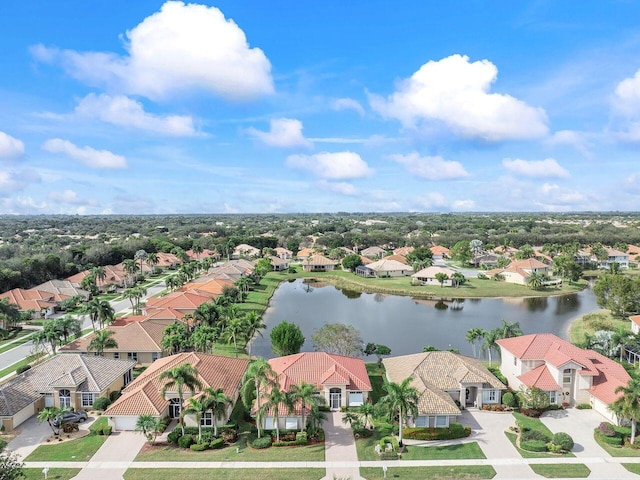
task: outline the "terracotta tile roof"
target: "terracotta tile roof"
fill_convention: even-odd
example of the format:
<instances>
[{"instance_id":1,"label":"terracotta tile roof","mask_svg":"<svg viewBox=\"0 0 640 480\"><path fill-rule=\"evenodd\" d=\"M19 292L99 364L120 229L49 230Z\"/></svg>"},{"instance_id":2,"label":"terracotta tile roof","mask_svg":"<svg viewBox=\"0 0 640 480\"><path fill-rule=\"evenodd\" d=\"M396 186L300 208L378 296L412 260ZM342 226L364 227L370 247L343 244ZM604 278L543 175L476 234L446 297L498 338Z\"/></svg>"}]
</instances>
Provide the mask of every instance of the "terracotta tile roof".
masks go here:
<instances>
[{"instance_id":1,"label":"terracotta tile roof","mask_svg":"<svg viewBox=\"0 0 640 480\"><path fill-rule=\"evenodd\" d=\"M430 249L433 255L449 255L451 251L447 248L439 245L435 245L437 246L430 247Z\"/></svg>"},{"instance_id":2,"label":"terracotta tile roof","mask_svg":"<svg viewBox=\"0 0 640 480\"><path fill-rule=\"evenodd\" d=\"M192 291L175 291L163 297L149 298L146 305L145 310L152 308L170 308L178 310L186 310L193 311L200 305L208 301L212 298L212 295L204 292L196 293Z\"/></svg>"},{"instance_id":3,"label":"terracotta tile roof","mask_svg":"<svg viewBox=\"0 0 640 480\"><path fill-rule=\"evenodd\" d=\"M224 287L229 286L233 286L233 282L227 280L216 278L211 279L209 278L202 278L194 281L183 286L178 290L182 291L186 291L191 289L196 290L217 296L222 295Z\"/></svg>"},{"instance_id":4,"label":"terracotta tile roof","mask_svg":"<svg viewBox=\"0 0 640 480\"><path fill-rule=\"evenodd\" d=\"M509 267L519 268L530 271L534 269L542 269L549 268L548 265L534 258L528 258L530 259L516 260L511 262Z\"/></svg>"},{"instance_id":5,"label":"terracotta tile roof","mask_svg":"<svg viewBox=\"0 0 640 480\"><path fill-rule=\"evenodd\" d=\"M180 259L174 254L170 253L158 252L156 254L158 261L156 266L161 267L167 267L177 265L181 263Z\"/></svg>"},{"instance_id":6,"label":"terracotta tile roof","mask_svg":"<svg viewBox=\"0 0 640 480\"><path fill-rule=\"evenodd\" d=\"M45 393L53 391L53 385L64 386L79 386L79 391L100 393L107 389L128 371L135 366L136 361L110 359L93 355L61 354L53 357L0 385L0 416L9 416L13 415L38 399Z\"/></svg>"},{"instance_id":7,"label":"terracotta tile roof","mask_svg":"<svg viewBox=\"0 0 640 480\"><path fill-rule=\"evenodd\" d=\"M146 309L147 313L145 320L163 320L167 319L172 320L183 320L187 312L168 307L169 308L150 308Z\"/></svg>"},{"instance_id":8,"label":"terracotta tile roof","mask_svg":"<svg viewBox=\"0 0 640 480\"><path fill-rule=\"evenodd\" d=\"M393 254L405 256L413 251L414 251L414 247L410 246L406 246L404 247L400 247L393 250Z\"/></svg>"},{"instance_id":9,"label":"terracotta tile roof","mask_svg":"<svg viewBox=\"0 0 640 480\"><path fill-rule=\"evenodd\" d=\"M125 388L121 397L117 400L105 411L105 415L140 415L144 414L159 415L165 411L169 403L161 394L162 388L165 382L158 379L162 372L183 364L192 364L198 372L198 377L204 388L221 388L228 397L236 398L242 377L249 363L249 359L243 359L192 352L186 352L158 359L153 363L138 377ZM197 394L200 389L196 389Z\"/></svg>"},{"instance_id":10,"label":"terracotta tile roof","mask_svg":"<svg viewBox=\"0 0 640 480\"><path fill-rule=\"evenodd\" d=\"M149 318L145 315L135 315L137 316L129 315L131 316L120 317L116 318L109 326L116 327L116 326L121 327L130 324L130 323L141 322Z\"/></svg>"},{"instance_id":11,"label":"terracotta tile roof","mask_svg":"<svg viewBox=\"0 0 640 480\"><path fill-rule=\"evenodd\" d=\"M633 245L628 245L627 254L635 256L640 254L640 247Z\"/></svg>"},{"instance_id":12,"label":"terracotta tile roof","mask_svg":"<svg viewBox=\"0 0 640 480\"><path fill-rule=\"evenodd\" d=\"M398 254L395 254L384 257L384 260L391 260L402 263L406 265L408 264L406 257L402 255Z\"/></svg>"},{"instance_id":13,"label":"terracotta tile roof","mask_svg":"<svg viewBox=\"0 0 640 480\"><path fill-rule=\"evenodd\" d=\"M424 268L410 276L413 278L419 279L420 278L435 278L436 273L443 273L451 277L456 271L452 269L447 267L435 266L431 266Z\"/></svg>"},{"instance_id":14,"label":"terracotta tile roof","mask_svg":"<svg viewBox=\"0 0 640 480\"><path fill-rule=\"evenodd\" d=\"M337 262L326 257L320 254L316 254L302 261L302 265L337 265Z\"/></svg>"},{"instance_id":15,"label":"terracotta tile roof","mask_svg":"<svg viewBox=\"0 0 640 480\"><path fill-rule=\"evenodd\" d=\"M611 404L623 394L614 392L618 387L627 385L630 379L630 377L626 371L621 365L594 351L589 351L592 356L592 360L599 374L592 379L592 388L588 391L597 398L607 404Z\"/></svg>"},{"instance_id":16,"label":"terracotta tile roof","mask_svg":"<svg viewBox=\"0 0 640 480\"><path fill-rule=\"evenodd\" d=\"M536 387L545 391L557 391L562 389L554 379L547 367L546 364L544 364L517 377L523 384L529 387Z\"/></svg>"},{"instance_id":17,"label":"terracotta tile roof","mask_svg":"<svg viewBox=\"0 0 640 480\"><path fill-rule=\"evenodd\" d=\"M360 257L363 265L367 265L373 263L373 260L372 260L367 257L361 255Z\"/></svg>"},{"instance_id":18,"label":"terracotta tile roof","mask_svg":"<svg viewBox=\"0 0 640 480\"><path fill-rule=\"evenodd\" d=\"M640 326L640 315L634 315L629 317L630 320L637 325Z\"/></svg>"},{"instance_id":19,"label":"terracotta tile roof","mask_svg":"<svg viewBox=\"0 0 640 480\"><path fill-rule=\"evenodd\" d=\"M608 256L613 257L611 256L618 257L624 257L629 255L625 252L620 251L612 248L607 248Z\"/></svg>"},{"instance_id":20,"label":"terracotta tile roof","mask_svg":"<svg viewBox=\"0 0 640 480\"><path fill-rule=\"evenodd\" d=\"M162 348L160 344L165 326L151 322L134 322L121 326L116 326L112 325L106 328L115 334L111 337L118 343L118 348L105 349L105 352L161 352ZM60 348L60 353L73 352L82 353L87 352L87 348L89 344L95 336L95 333L86 337L82 337Z\"/></svg>"},{"instance_id":21,"label":"terracotta tile roof","mask_svg":"<svg viewBox=\"0 0 640 480\"><path fill-rule=\"evenodd\" d=\"M311 248L304 248L300 250L299 250L296 255L299 258L307 258L315 254L315 249Z\"/></svg>"},{"instance_id":22,"label":"terracotta tile roof","mask_svg":"<svg viewBox=\"0 0 640 480\"><path fill-rule=\"evenodd\" d=\"M220 254L219 254L213 250L207 249L203 249L201 253L198 255L195 254L192 249L190 249L185 252L190 259L202 259L207 257L211 257L218 258L220 257Z\"/></svg>"},{"instance_id":23,"label":"terracotta tile roof","mask_svg":"<svg viewBox=\"0 0 640 480\"><path fill-rule=\"evenodd\" d=\"M32 309L38 311L57 305L57 303L69 297L68 295L61 295L33 289L28 290L26 289L16 288L0 294L0 299L7 299L9 303L17 306L19 310L28 310Z\"/></svg>"},{"instance_id":24,"label":"terracotta tile roof","mask_svg":"<svg viewBox=\"0 0 640 480\"><path fill-rule=\"evenodd\" d=\"M293 254L293 252L292 251L282 247L277 247L274 249L278 255L282 255L283 254L288 256L292 256Z\"/></svg>"}]
</instances>

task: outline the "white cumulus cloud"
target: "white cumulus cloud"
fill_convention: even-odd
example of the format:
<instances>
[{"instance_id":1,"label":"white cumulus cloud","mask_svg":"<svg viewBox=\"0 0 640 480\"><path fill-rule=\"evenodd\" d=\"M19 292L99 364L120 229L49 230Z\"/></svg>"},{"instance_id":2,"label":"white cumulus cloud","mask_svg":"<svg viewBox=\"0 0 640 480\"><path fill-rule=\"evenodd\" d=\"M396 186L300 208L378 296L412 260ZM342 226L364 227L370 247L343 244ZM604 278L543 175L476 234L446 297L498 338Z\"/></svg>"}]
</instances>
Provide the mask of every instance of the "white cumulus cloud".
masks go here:
<instances>
[{"instance_id":1,"label":"white cumulus cloud","mask_svg":"<svg viewBox=\"0 0 640 480\"><path fill-rule=\"evenodd\" d=\"M357 101L353 99L349 98L339 98L334 101L332 105L333 109L338 111L343 110L351 110L356 111L359 115L363 116L365 115L365 111L361 104Z\"/></svg>"},{"instance_id":2,"label":"white cumulus cloud","mask_svg":"<svg viewBox=\"0 0 640 480\"><path fill-rule=\"evenodd\" d=\"M613 105L616 110L621 113L631 115L635 115L640 105L640 70L638 70L633 77L622 80L616 87L613 100Z\"/></svg>"},{"instance_id":3,"label":"white cumulus cloud","mask_svg":"<svg viewBox=\"0 0 640 480\"><path fill-rule=\"evenodd\" d=\"M13 137L1 131L0 132L0 159L10 159L20 157L24 154L24 143L20 140Z\"/></svg>"},{"instance_id":4,"label":"white cumulus cloud","mask_svg":"<svg viewBox=\"0 0 640 480\"><path fill-rule=\"evenodd\" d=\"M513 159L505 158L502 162L503 166L510 172L514 174L528 177L541 178L566 178L570 176L569 172L561 166L558 163L554 158L549 158L542 160L534 160L530 161L521 159Z\"/></svg>"},{"instance_id":5,"label":"white cumulus cloud","mask_svg":"<svg viewBox=\"0 0 640 480\"><path fill-rule=\"evenodd\" d=\"M127 165L125 157L113 153L107 150L97 150L87 146L83 147L79 147L69 141L57 138L48 140L43 144L42 149L51 153L63 154L92 168L105 168L112 169L125 168Z\"/></svg>"},{"instance_id":6,"label":"white cumulus cloud","mask_svg":"<svg viewBox=\"0 0 640 480\"><path fill-rule=\"evenodd\" d=\"M273 93L274 87L271 75L271 65L261 48L250 48L243 30L232 20L227 20L219 9L202 5L177 1L167 1L160 9L125 34L125 48L128 54L123 56L108 52L78 52L37 45L31 48L31 52L38 60L49 63L60 62L65 70L74 77L95 86L106 86L126 93L141 95L153 99L165 98L180 92L196 90L204 90L226 98L244 99Z\"/></svg>"},{"instance_id":7,"label":"white cumulus cloud","mask_svg":"<svg viewBox=\"0 0 640 480\"><path fill-rule=\"evenodd\" d=\"M325 152L312 155L290 155L286 160L286 165L293 169L306 170L324 179L335 180L340 180L362 178L370 175L374 172L363 159L356 153L347 151L333 153Z\"/></svg>"},{"instance_id":8,"label":"white cumulus cloud","mask_svg":"<svg viewBox=\"0 0 640 480\"><path fill-rule=\"evenodd\" d=\"M269 146L278 147L304 147L308 148L313 146L312 142L306 139L302 133L303 127L302 122L296 119L280 118L270 120L270 130L266 132L258 130L252 127L245 129L247 133Z\"/></svg>"},{"instance_id":9,"label":"white cumulus cloud","mask_svg":"<svg viewBox=\"0 0 640 480\"><path fill-rule=\"evenodd\" d=\"M474 209L475 207L475 202L472 200L458 200L453 202L452 206L452 210L457 211L470 211Z\"/></svg>"},{"instance_id":10,"label":"white cumulus cloud","mask_svg":"<svg viewBox=\"0 0 640 480\"><path fill-rule=\"evenodd\" d=\"M320 188L344 195L353 196L358 193L355 187L351 184L347 182L328 182L323 180L317 183Z\"/></svg>"},{"instance_id":11,"label":"white cumulus cloud","mask_svg":"<svg viewBox=\"0 0 640 480\"><path fill-rule=\"evenodd\" d=\"M404 166L410 173L419 177L431 180L442 180L463 178L469 175L465 168L458 162L445 160L440 156L421 156L416 151L407 155L392 155L390 158L394 161Z\"/></svg>"},{"instance_id":12,"label":"white cumulus cloud","mask_svg":"<svg viewBox=\"0 0 640 480\"><path fill-rule=\"evenodd\" d=\"M154 132L172 136L196 136L193 120L190 116L171 115L163 116L147 113L141 103L123 95L112 96L104 94L98 95L91 93L79 101L75 109L76 114L83 117L94 118L104 122L120 126Z\"/></svg>"},{"instance_id":13,"label":"white cumulus cloud","mask_svg":"<svg viewBox=\"0 0 640 480\"><path fill-rule=\"evenodd\" d=\"M507 94L491 93L490 89L497 77L498 70L494 64L487 60L469 62L469 57L456 54L438 61L429 61L410 77L399 82L396 91L386 99L376 95L370 95L371 107L385 117L398 119L405 128L430 128L441 123L456 134L466 138L473 138L491 141L537 138L548 134L546 113L543 109L533 107Z\"/></svg>"}]
</instances>

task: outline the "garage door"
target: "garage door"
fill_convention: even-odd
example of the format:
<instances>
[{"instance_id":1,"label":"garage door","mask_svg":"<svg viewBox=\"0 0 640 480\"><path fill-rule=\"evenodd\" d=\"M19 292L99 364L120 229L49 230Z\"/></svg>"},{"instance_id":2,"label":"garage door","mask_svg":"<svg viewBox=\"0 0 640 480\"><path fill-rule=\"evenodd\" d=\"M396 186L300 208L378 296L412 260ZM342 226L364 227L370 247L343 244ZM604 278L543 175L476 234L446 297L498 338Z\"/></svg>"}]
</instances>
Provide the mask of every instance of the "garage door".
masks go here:
<instances>
[{"instance_id":1,"label":"garage door","mask_svg":"<svg viewBox=\"0 0 640 480\"><path fill-rule=\"evenodd\" d=\"M31 404L21 410L14 415L13 426L15 428L28 419L34 414L34 406L35 405Z\"/></svg>"},{"instance_id":2,"label":"garage door","mask_svg":"<svg viewBox=\"0 0 640 480\"><path fill-rule=\"evenodd\" d=\"M131 431L135 430L136 423L138 418L137 416L117 416L113 417L115 425L115 431Z\"/></svg>"},{"instance_id":3,"label":"garage door","mask_svg":"<svg viewBox=\"0 0 640 480\"><path fill-rule=\"evenodd\" d=\"M363 405L364 401L363 394L362 392L350 392L349 394L349 398L348 402L349 406L359 406Z\"/></svg>"}]
</instances>

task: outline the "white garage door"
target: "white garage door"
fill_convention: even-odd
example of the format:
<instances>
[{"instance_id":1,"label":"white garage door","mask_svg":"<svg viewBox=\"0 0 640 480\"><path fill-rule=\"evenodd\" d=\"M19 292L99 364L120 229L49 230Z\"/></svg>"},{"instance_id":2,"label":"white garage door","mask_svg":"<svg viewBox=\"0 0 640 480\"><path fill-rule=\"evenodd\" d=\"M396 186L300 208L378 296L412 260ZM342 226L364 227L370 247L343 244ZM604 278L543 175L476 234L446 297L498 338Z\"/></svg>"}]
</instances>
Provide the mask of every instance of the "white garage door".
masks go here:
<instances>
[{"instance_id":1,"label":"white garage door","mask_svg":"<svg viewBox=\"0 0 640 480\"><path fill-rule=\"evenodd\" d=\"M131 431L135 430L136 423L138 418L137 416L116 416L112 418L114 418L115 428L116 431Z\"/></svg>"},{"instance_id":2,"label":"white garage door","mask_svg":"<svg viewBox=\"0 0 640 480\"><path fill-rule=\"evenodd\" d=\"M359 406L363 405L364 401L363 394L362 392L350 392L349 395L349 400L348 402L349 406Z\"/></svg>"},{"instance_id":3,"label":"white garage door","mask_svg":"<svg viewBox=\"0 0 640 480\"><path fill-rule=\"evenodd\" d=\"M14 420L13 421L13 427L15 428L22 423L31 417L34 413L34 404L30 404L18 412L13 416Z\"/></svg>"}]
</instances>

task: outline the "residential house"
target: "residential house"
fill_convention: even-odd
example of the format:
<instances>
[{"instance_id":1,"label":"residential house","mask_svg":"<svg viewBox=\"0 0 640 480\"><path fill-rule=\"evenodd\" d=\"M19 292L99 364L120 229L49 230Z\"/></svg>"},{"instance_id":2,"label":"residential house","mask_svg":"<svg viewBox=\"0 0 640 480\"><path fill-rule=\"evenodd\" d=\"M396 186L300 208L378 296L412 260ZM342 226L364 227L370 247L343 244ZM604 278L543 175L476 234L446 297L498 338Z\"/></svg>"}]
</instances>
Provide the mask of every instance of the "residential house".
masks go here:
<instances>
[{"instance_id":1,"label":"residential house","mask_svg":"<svg viewBox=\"0 0 640 480\"><path fill-rule=\"evenodd\" d=\"M293 257L293 253L292 251L282 247L277 247L274 249L276 253L277 254L275 255L284 260L291 260Z\"/></svg>"},{"instance_id":2,"label":"residential house","mask_svg":"<svg viewBox=\"0 0 640 480\"><path fill-rule=\"evenodd\" d=\"M635 245L628 245L627 252L625 252L629 255L630 261L638 261L640 256L640 247Z\"/></svg>"},{"instance_id":3,"label":"residential house","mask_svg":"<svg viewBox=\"0 0 640 480\"><path fill-rule=\"evenodd\" d=\"M356 274L365 277L375 277L379 278L407 276L411 275L413 272L413 268L405 263L402 263L396 260L389 260L386 258L373 262L367 265L361 265L356 268Z\"/></svg>"},{"instance_id":4,"label":"residential house","mask_svg":"<svg viewBox=\"0 0 640 480\"><path fill-rule=\"evenodd\" d=\"M487 276L492 276L496 274L502 275L507 283L512 283L526 285L529 277L533 274L541 274L550 275L550 268L547 264L543 263L536 259L532 258L529 259L519 260L511 262L506 268L500 269L495 269L485 272Z\"/></svg>"},{"instance_id":5,"label":"residential house","mask_svg":"<svg viewBox=\"0 0 640 480\"><path fill-rule=\"evenodd\" d=\"M316 252L314 248L302 248L297 252L296 257L301 260L307 259L311 257L316 254Z\"/></svg>"},{"instance_id":6,"label":"residential house","mask_svg":"<svg viewBox=\"0 0 640 480\"><path fill-rule=\"evenodd\" d=\"M197 377L203 388L222 389L225 395L232 399L233 404L228 407L225 418L218 421L223 424L227 420L239 395L241 380L250 360L193 352L185 352L161 358L153 363L124 389L121 396L104 412L114 430L134 430L138 416L147 414L157 418L169 417L173 419L179 419L186 400L192 395L188 389L184 389L183 398L179 397L175 387L168 388L163 397L162 390L167 381L159 379L162 373L183 364L191 364L198 372ZM207 412L201 419L202 426L213 426L213 418L211 412ZM185 415L185 425L196 426L195 416ZM196 387L196 396L200 393L200 389Z\"/></svg>"},{"instance_id":7,"label":"residential house","mask_svg":"<svg viewBox=\"0 0 640 480\"><path fill-rule=\"evenodd\" d=\"M274 271L283 271L288 270L290 264L289 260L286 260L281 258L277 256L269 256L267 257L270 261Z\"/></svg>"},{"instance_id":8,"label":"residential house","mask_svg":"<svg viewBox=\"0 0 640 480\"><path fill-rule=\"evenodd\" d=\"M162 357L163 351L161 342L166 325L151 321L142 321L140 322L130 322L120 326L109 325L106 330L113 332L112 339L116 341L117 347L104 350L103 356L108 358L134 360L138 365L147 366ZM60 348L58 352L66 354L72 353L89 354L88 347L90 343L95 337L95 333L88 336L79 338Z\"/></svg>"},{"instance_id":9,"label":"residential house","mask_svg":"<svg viewBox=\"0 0 640 480\"><path fill-rule=\"evenodd\" d=\"M159 310L168 309L176 310L184 314L193 313L200 305L213 299L215 295L202 291L193 289L186 291L176 291L162 297L153 297L148 299L146 304L143 308L144 315L152 315Z\"/></svg>"},{"instance_id":10,"label":"residential house","mask_svg":"<svg viewBox=\"0 0 640 480\"><path fill-rule=\"evenodd\" d=\"M629 317L631 322L631 329L632 333L637 335L640 331L640 315L634 315Z\"/></svg>"},{"instance_id":11,"label":"residential house","mask_svg":"<svg viewBox=\"0 0 640 480\"><path fill-rule=\"evenodd\" d=\"M55 312L60 302L70 297L66 295L57 294L33 289L28 289L16 288L0 294L0 299L6 299L8 303L14 305L22 312L32 312L32 318L47 318Z\"/></svg>"},{"instance_id":12,"label":"residential house","mask_svg":"<svg viewBox=\"0 0 640 480\"><path fill-rule=\"evenodd\" d=\"M383 359L388 381L400 383L411 376L411 385L416 388L419 394L418 403L418 416L409 423L417 427L447 427L461 415L460 406L474 406L480 408L486 404L500 404L502 394L507 388L477 359L446 351L434 351L387 358Z\"/></svg>"},{"instance_id":13,"label":"residential house","mask_svg":"<svg viewBox=\"0 0 640 480\"><path fill-rule=\"evenodd\" d=\"M386 254L386 250L378 246L372 246L365 249L360 252L361 255L375 260L381 258Z\"/></svg>"},{"instance_id":14,"label":"residential house","mask_svg":"<svg viewBox=\"0 0 640 480\"><path fill-rule=\"evenodd\" d=\"M326 405L332 410L339 410L343 407L360 406L367 401L372 388L363 359L320 352L304 352L298 354L270 359L269 363L278 376L279 389L287 391L294 385L298 385L303 381L309 384L314 385L321 404ZM297 429L301 428L302 405L297 404L293 412L289 412L282 406L279 411L279 427L283 429ZM273 411L263 417L265 429L275 429ZM259 407L259 398L254 406L254 410Z\"/></svg>"},{"instance_id":15,"label":"residential house","mask_svg":"<svg viewBox=\"0 0 640 480\"><path fill-rule=\"evenodd\" d=\"M180 291L187 291L192 290L214 299L223 294L225 287L231 287L235 284L229 280L225 280L216 278L201 277L190 283L184 285L177 290Z\"/></svg>"},{"instance_id":16,"label":"residential house","mask_svg":"<svg viewBox=\"0 0 640 480\"><path fill-rule=\"evenodd\" d=\"M261 251L257 248L247 244L241 244L236 246L231 256L231 259L237 260L241 258L255 258L261 256Z\"/></svg>"},{"instance_id":17,"label":"residential house","mask_svg":"<svg viewBox=\"0 0 640 480\"><path fill-rule=\"evenodd\" d=\"M432 251L433 260L440 260L451 257L450 256L450 251L448 248L438 245L430 247L431 253Z\"/></svg>"},{"instance_id":18,"label":"residential house","mask_svg":"<svg viewBox=\"0 0 640 480\"><path fill-rule=\"evenodd\" d=\"M449 267L436 266L429 266L411 275L413 284L422 285L452 286L456 285L452 277L457 272ZM441 284L436 275L440 273L446 274L448 278Z\"/></svg>"},{"instance_id":19,"label":"residential house","mask_svg":"<svg viewBox=\"0 0 640 480\"><path fill-rule=\"evenodd\" d=\"M620 364L592 350L584 350L552 334L531 334L497 341L501 351L501 372L507 379L510 387L516 390L522 387L537 387L548 394L551 404L590 404L592 408L609 420L616 422L616 417L607 407L620 396L615 392L618 387L626 385L631 377Z\"/></svg>"},{"instance_id":20,"label":"residential house","mask_svg":"<svg viewBox=\"0 0 640 480\"><path fill-rule=\"evenodd\" d=\"M208 249L204 249L197 255L191 248L185 252L191 260L201 260L205 258L209 258L210 257L216 260L220 259L220 254L213 250Z\"/></svg>"},{"instance_id":21,"label":"residential house","mask_svg":"<svg viewBox=\"0 0 640 480\"><path fill-rule=\"evenodd\" d=\"M324 255L316 254L302 261L303 271L319 272L322 271L333 271L338 264L339 263L335 261L323 256Z\"/></svg>"},{"instance_id":22,"label":"residential house","mask_svg":"<svg viewBox=\"0 0 640 480\"><path fill-rule=\"evenodd\" d=\"M43 292L49 292L60 298L68 297L68 298L76 296L81 297L85 299L89 299L89 292L78 287L68 280L56 280L54 279L41 284L31 289Z\"/></svg>"},{"instance_id":23,"label":"residential house","mask_svg":"<svg viewBox=\"0 0 640 480\"><path fill-rule=\"evenodd\" d=\"M414 247L410 246L403 246L405 247L400 247L393 250L394 255L401 255L405 257L414 250Z\"/></svg>"},{"instance_id":24,"label":"residential house","mask_svg":"<svg viewBox=\"0 0 640 480\"><path fill-rule=\"evenodd\" d=\"M107 265L103 267L105 271L105 279L96 279L96 284L99 289L104 291L110 288L121 288L126 286L128 278L128 276L125 272L122 263L117 265ZM69 277L66 279L74 285L74 286L79 287L83 279L91 273L90 270L85 270Z\"/></svg>"},{"instance_id":25,"label":"residential house","mask_svg":"<svg viewBox=\"0 0 640 480\"><path fill-rule=\"evenodd\" d=\"M491 267L496 265L498 261L499 256L493 253L489 252L484 252L484 253L477 255L469 262L475 265L482 266Z\"/></svg>"},{"instance_id":26,"label":"residential house","mask_svg":"<svg viewBox=\"0 0 640 480\"><path fill-rule=\"evenodd\" d=\"M155 267L163 269L174 269L182 263L178 256L172 253L157 252L156 254L158 262Z\"/></svg>"},{"instance_id":27,"label":"residential house","mask_svg":"<svg viewBox=\"0 0 640 480\"><path fill-rule=\"evenodd\" d=\"M608 255L607 260L598 261L598 268L607 269L613 264L616 263L618 264L620 269L629 269L629 254L612 248L606 248Z\"/></svg>"},{"instance_id":28,"label":"residential house","mask_svg":"<svg viewBox=\"0 0 640 480\"><path fill-rule=\"evenodd\" d=\"M35 414L39 413L44 407L70 407L77 410L90 409L97 397L108 396L111 392L118 391L132 380L132 371L136 362L125 360L116 360L104 357L73 354L65 354L52 357L0 385L0 424L9 431L14 429Z\"/></svg>"},{"instance_id":29,"label":"residential house","mask_svg":"<svg viewBox=\"0 0 640 480\"><path fill-rule=\"evenodd\" d=\"M408 265L408 263L406 257L402 255L398 254L394 254L384 257L384 260L394 260L403 264Z\"/></svg>"},{"instance_id":30,"label":"residential house","mask_svg":"<svg viewBox=\"0 0 640 480\"><path fill-rule=\"evenodd\" d=\"M253 273L255 266L254 262L244 259L240 259L238 260L233 260L229 261L210 269L206 275L201 277L201 279L212 279L216 278L235 282L240 278L244 276L248 276Z\"/></svg>"}]
</instances>

